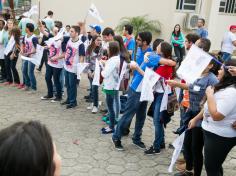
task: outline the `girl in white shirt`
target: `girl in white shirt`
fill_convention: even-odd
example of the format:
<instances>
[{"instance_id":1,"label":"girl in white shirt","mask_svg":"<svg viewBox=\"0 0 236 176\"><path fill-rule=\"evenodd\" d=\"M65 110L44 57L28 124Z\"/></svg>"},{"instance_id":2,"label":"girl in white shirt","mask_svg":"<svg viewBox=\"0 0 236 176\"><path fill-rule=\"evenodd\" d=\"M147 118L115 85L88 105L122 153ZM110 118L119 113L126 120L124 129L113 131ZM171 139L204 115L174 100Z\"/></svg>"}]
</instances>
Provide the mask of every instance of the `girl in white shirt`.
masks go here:
<instances>
[{"instance_id":1,"label":"girl in white shirt","mask_svg":"<svg viewBox=\"0 0 236 176\"><path fill-rule=\"evenodd\" d=\"M207 101L204 106L204 108L195 118L191 120L189 124L189 128L196 126L197 121L203 118L202 127L204 131L204 140L205 148L204 146L205 160L205 168L208 176L219 176L223 175L223 170L222 165L228 154L235 145L236 147L236 130L233 125L236 120L236 103L235 99L236 95L236 76L233 76L229 71L227 66L236 66L236 60L232 60L228 62L227 61L226 66L222 66L221 70L219 72L218 78L220 81L214 88L208 87L206 91Z\"/></svg>"},{"instance_id":2,"label":"girl in white shirt","mask_svg":"<svg viewBox=\"0 0 236 176\"><path fill-rule=\"evenodd\" d=\"M104 128L102 128L102 133L105 134L113 133L114 132L115 120L116 115L115 110L116 104L114 107L114 104L118 102L115 101L115 97L119 94L119 85L118 87L119 81L120 61L120 55L119 57L120 50L119 43L115 41L116 42L110 42L109 44L108 53L109 59L106 61L104 70L101 73L101 74L104 79L103 81L104 83L103 91L105 92L106 96L106 101L108 109L109 115L109 119L110 123L108 127Z\"/></svg>"}]
</instances>

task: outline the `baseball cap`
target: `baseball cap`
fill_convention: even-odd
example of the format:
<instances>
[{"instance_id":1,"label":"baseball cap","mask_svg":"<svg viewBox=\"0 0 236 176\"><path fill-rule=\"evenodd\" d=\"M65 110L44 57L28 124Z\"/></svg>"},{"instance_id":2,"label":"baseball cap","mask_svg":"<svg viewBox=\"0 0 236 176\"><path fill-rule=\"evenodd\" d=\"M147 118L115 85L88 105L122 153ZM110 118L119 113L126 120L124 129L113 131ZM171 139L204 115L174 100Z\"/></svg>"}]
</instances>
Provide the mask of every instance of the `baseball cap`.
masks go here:
<instances>
[{"instance_id":1,"label":"baseball cap","mask_svg":"<svg viewBox=\"0 0 236 176\"><path fill-rule=\"evenodd\" d=\"M236 29L236 25L231 25L230 28L230 30L235 29Z\"/></svg>"},{"instance_id":2,"label":"baseball cap","mask_svg":"<svg viewBox=\"0 0 236 176\"><path fill-rule=\"evenodd\" d=\"M97 25L89 25L89 27L93 29L98 33L100 34L101 32L101 26Z\"/></svg>"}]
</instances>

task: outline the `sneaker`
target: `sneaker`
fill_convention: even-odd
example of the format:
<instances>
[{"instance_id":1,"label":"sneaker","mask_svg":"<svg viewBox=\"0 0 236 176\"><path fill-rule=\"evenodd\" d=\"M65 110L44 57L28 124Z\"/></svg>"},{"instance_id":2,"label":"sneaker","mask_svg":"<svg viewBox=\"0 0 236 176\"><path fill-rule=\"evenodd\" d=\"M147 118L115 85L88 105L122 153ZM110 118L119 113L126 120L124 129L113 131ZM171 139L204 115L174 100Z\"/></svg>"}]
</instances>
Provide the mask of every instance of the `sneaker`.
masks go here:
<instances>
[{"instance_id":1,"label":"sneaker","mask_svg":"<svg viewBox=\"0 0 236 176\"><path fill-rule=\"evenodd\" d=\"M95 114L98 112L98 108L95 106L93 106L92 113Z\"/></svg>"},{"instance_id":2,"label":"sneaker","mask_svg":"<svg viewBox=\"0 0 236 176\"><path fill-rule=\"evenodd\" d=\"M32 89L27 93L32 94L36 94L37 90Z\"/></svg>"},{"instance_id":3,"label":"sneaker","mask_svg":"<svg viewBox=\"0 0 236 176\"><path fill-rule=\"evenodd\" d=\"M144 151L144 154L149 155L160 154L160 150L158 149L154 149L154 148L152 145L150 148Z\"/></svg>"},{"instance_id":4,"label":"sneaker","mask_svg":"<svg viewBox=\"0 0 236 176\"><path fill-rule=\"evenodd\" d=\"M68 104L66 107L66 109L71 109L76 107L78 105L76 104Z\"/></svg>"},{"instance_id":5,"label":"sneaker","mask_svg":"<svg viewBox=\"0 0 236 176\"><path fill-rule=\"evenodd\" d=\"M111 139L113 140L112 141L115 147L118 151L123 151L124 149L122 145L120 140Z\"/></svg>"},{"instance_id":6,"label":"sneaker","mask_svg":"<svg viewBox=\"0 0 236 176\"><path fill-rule=\"evenodd\" d=\"M47 95L42 97L41 96L41 100L52 100L53 98L53 96L49 96Z\"/></svg>"},{"instance_id":7,"label":"sneaker","mask_svg":"<svg viewBox=\"0 0 236 176\"><path fill-rule=\"evenodd\" d=\"M90 106L87 107L87 110L92 110L93 108L93 103L91 103Z\"/></svg>"},{"instance_id":8,"label":"sneaker","mask_svg":"<svg viewBox=\"0 0 236 176\"><path fill-rule=\"evenodd\" d=\"M54 99L50 101L53 103L61 102L62 99L60 98L54 98Z\"/></svg>"},{"instance_id":9,"label":"sneaker","mask_svg":"<svg viewBox=\"0 0 236 176\"><path fill-rule=\"evenodd\" d=\"M31 89L27 86L25 86L21 89L24 91L29 91Z\"/></svg>"},{"instance_id":10,"label":"sneaker","mask_svg":"<svg viewBox=\"0 0 236 176\"><path fill-rule=\"evenodd\" d=\"M10 86L14 87L17 87L21 84L15 83Z\"/></svg>"},{"instance_id":11,"label":"sneaker","mask_svg":"<svg viewBox=\"0 0 236 176\"><path fill-rule=\"evenodd\" d=\"M193 176L194 175L192 171L189 171L185 170L184 172L180 172L175 174L174 176Z\"/></svg>"},{"instance_id":12,"label":"sneaker","mask_svg":"<svg viewBox=\"0 0 236 176\"><path fill-rule=\"evenodd\" d=\"M91 99L86 99L87 104L88 103L92 103L94 101Z\"/></svg>"},{"instance_id":13,"label":"sneaker","mask_svg":"<svg viewBox=\"0 0 236 176\"><path fill-rule=\"evenodd\" d=\"M68 105L70 104L66 101L65 101L60 104L62 105Z\"/></svg>"},{"instance_id":14,"label":"sneaker","mask_svg":"<svg viewBox=\"0 0 236 176\"><path fill-rule=\"evenodd\" d=\"M3 85L6 86L13 84L10 82L4 82Z\"/></svg>"},{"instance_id":15,"label":"sneaker","mask_svg":"<svg viewBox=\"0 0 236 176\"><path fill-rule=\"evenodd\" d=\"M89 94L88 96L84 96L84 99L90 99L90 98Z\"/></svg>"},{"instance_id":16,"label":"sneaker","mask_svg":"<svg viewBox=\"0 0 236 176\"><path fill-rule=\"evenodd\" d=\"M102 128L101 130L103 135L104 134L109 134L114 132L114 129L109 128L111 127L105 127L107 128Z\"/></svg>"},{"instance_id":17,"label":"sneaker","mask_svg":"<svg viewBox=\"0 0 236 176\"><path fill-rule=\"evenodd\" d=\"M19 89L21 89L25 87L24 84L20 84L16 87Z\"/></svg>"},{"instance_id":18,"label":"sneaker","mask_svg":"<svg viewBox=\"0 0 236 176\"><path fill-rule=\"evenodd\" d=\"M145 150L146 148L145 144L142 142L133 142L134 146L135 145L139 148Z\"/></svg>"}]
</instances>

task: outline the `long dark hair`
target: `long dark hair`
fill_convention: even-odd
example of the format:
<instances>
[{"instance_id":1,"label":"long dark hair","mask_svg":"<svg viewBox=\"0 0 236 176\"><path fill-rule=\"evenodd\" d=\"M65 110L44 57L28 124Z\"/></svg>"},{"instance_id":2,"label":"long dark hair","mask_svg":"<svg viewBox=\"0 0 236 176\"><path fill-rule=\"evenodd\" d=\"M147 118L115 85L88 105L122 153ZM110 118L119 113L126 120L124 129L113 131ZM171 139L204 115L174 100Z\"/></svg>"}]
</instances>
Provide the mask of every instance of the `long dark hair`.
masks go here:
<instances>
[{"instance_id":1,"label":"long dark hair","mask_svg":"<svg viewBox=\"0 0 236 176\"><path fill-rule=\"evenodd\" d=\"M228 70L227 66L236 66L236 62L235 60L231 60L227 62L226 61L224 68L223 66L224 72L224 73L223 77L217 85L215 85L215 92L216 92L222 89L226 88L230 86L234 86L236 89L236 76L232 76L230 72Z\"/></svg>"},{"instance_id":2,"label":"long dark hair","mask_svg":"<svg viewBox=\"0 0 236 176\"><path fill-rule=\"evenodd\" d=\"M175 61L172 57L172 48L171 44L170 44L167 42L164 41L160 43L162 56L167 59L169 59L173 61ZM172 67L173 72L172 77L175 77L176 75L175 66Z\"/></svg>"},{"instance_id":3,"label":"long dark hair","mask_svg":"<svg viewBox=\"0 0 236 176\"><path fill-rule=\"evenodd\" d=\"M129 63L130 61L130 55L128 51L125 47L124 44L123 39L120 35L116 35L115 37L114 35L114 41L117 41L119 44L121 57L123 57L125 61Z\"/></svg>"},{"instance_id":4,"label":"long dark hair","mask_svg":"<svg viewBox=\"0 0 236 176\"><path fill-rule=\"evenodd\" d=\"M11 126L0 131L0 176L8 176L12 175L17 176L53 176L55 171L55 165L53 161L54 150L53 145L52 138L49 132L46 127L37 121L31 121L27 123L21 122L16 123Z\"/></svg>"},{"instance_id":5,"label":"long dark hair","mask_svg":"<svg viewBox=\"0 0 236 176\"><path fill-rule=\"evenodd\" d=\"M179 37L181 32L181 28L179 24L176 24L172 33L173 35ZM176 26L179 26L179 32L178 30L177 35L175 31Z\"/></svg>"},{"instance_id":6,"label":"long dark hair","mask_svg":"<svg viewBox=\"0 0 236 176\"><path fill-rule=\"evenodd\" d=\"M86 54L89 55L93 54L92 53L96 48L97 47L98 47L97 50L100 50L101 46L96 46L95 43L96 39L101 36L96 35L92 37L92 41L90 45L88 46Z\"/></svg>"},{"instance_id":7,"label":"long dark hair","mask_svg":"<svg viewBox=\"0 0 236 176\"><path fill-rule=\"evenodd\" d=\"M109 42L109 46L108 51L109 49L108 55L110 59L111 57L119 55L120 51L119 43L116 41L111 41L113 42Z\"/></svg>"},{"instance_id":8,"label":"long dark hair","mask_svg":"<svg viewBox=\"0 0 236 176\"><path fill-rule=\"evenodd\" d=\"M21 32L19 28L17 27L13 27L13 28L10 32L10 36L11 34L14 38L16 45L17 49L20 49L20 42Z\"/></svg>"}]
</instances>

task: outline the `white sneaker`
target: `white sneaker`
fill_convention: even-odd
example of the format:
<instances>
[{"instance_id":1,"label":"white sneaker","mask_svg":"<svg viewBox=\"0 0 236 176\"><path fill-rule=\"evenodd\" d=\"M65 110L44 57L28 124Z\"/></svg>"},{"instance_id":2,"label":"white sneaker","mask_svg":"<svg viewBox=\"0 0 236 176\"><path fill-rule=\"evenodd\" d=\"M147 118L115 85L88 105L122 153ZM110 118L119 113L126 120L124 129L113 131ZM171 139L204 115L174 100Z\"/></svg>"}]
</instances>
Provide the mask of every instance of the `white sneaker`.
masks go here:
<instances>
[{"instance_id":1,"label":"white sneaker","mask_svg":"<svg viewBox=\"0 0 236 176\"><path fill-rule=\"evenodd\" d=\"M95 106L93 106L92 110L92 114L93 112L94 114L98 112L98 108Z\"/></svg>"},{"instance_id":2,"label":"white sneaker","mask_svg":"<svg viewBox=\"0 0 236 176\"><path fill-rule=\"evenodd\" d=\"M93 103L91 103L90 106L87 107L87 110L92 110L93 108Z\"/></svg>"}]
</instances>

